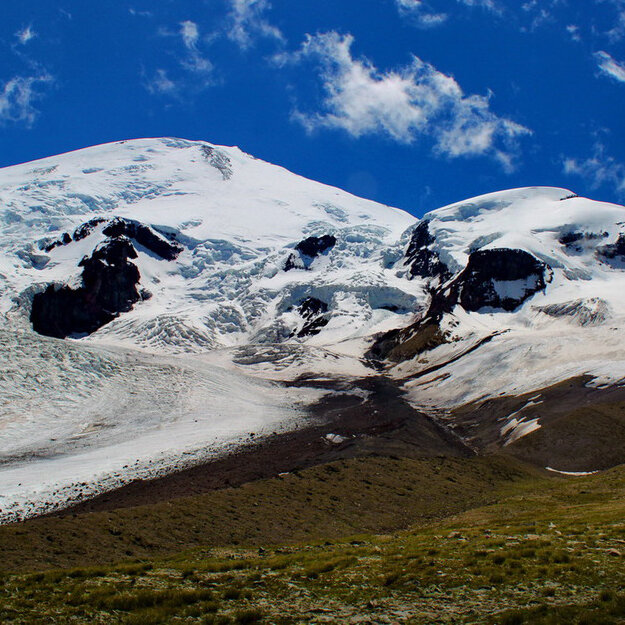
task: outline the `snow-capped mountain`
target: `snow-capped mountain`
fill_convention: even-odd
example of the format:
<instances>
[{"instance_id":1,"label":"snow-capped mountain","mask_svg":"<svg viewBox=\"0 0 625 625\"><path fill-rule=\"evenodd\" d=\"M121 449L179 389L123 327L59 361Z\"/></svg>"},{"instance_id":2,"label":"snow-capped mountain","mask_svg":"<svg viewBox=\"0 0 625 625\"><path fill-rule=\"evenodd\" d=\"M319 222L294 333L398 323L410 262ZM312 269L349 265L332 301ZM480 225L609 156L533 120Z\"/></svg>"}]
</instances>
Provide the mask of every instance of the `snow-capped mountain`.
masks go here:
<instances>
[{"instance_id":1,"label":"snow-capped mountain","mask_svg":"<svg viewBox=\"0 0 625 625\"><path fill-rule=\"evenodd\" d=\"M81 321L62 315L63 323L43 319L53 311L38 309L42 332L57 336L94 333L93 338L123 340L129 344L184 352L256 342L278 342L302 331L325 304L332 310L325 332L330 342L382 328L394 316L389 307L411 315L418 306L415 297L396 276L392 264L402 255L401 235L415 221L410 215L304 179L231 148L174 139L132 141L97 147L3 171L0 194L6 227L3 242L3 309L10 309L14 296L35 285L78 285L98 262L112 263L115 255L120 266L136 266L122 279L112 278L124 301L103 301L100 318ZM312 298L324 304L307 303Z\"/></svg>"},{"instance_id":2,"label":"snow-capped mountain","mask_svg":"<svg viewBox=\"0 0 625 625\"><path fill-rule=\"evenodd\" d=\"M489 194L436 210L419 220L409 214L303 178L232 148L178 139L143 139L95 147L0 170L0 343L4 356L2 412L0 416L0 517L24 514L212 455L253 436L297 427L307 421L307 406L330 391L295 385L298 379L341 380L343 393L353 379L384 375L403 388L412 404L432 415L477 449L504 446L514 449L559 418L549 399L565 381L586 393L617 392L625 375L625 358L620 339L625 320L625 208L578 197L566 189L526 188ZM537 463L560 461L563 456L533 451ZM582 468L594 468L592 453ZM578 469L575 461L559 468Z\"/></svg>"}]
</instances>

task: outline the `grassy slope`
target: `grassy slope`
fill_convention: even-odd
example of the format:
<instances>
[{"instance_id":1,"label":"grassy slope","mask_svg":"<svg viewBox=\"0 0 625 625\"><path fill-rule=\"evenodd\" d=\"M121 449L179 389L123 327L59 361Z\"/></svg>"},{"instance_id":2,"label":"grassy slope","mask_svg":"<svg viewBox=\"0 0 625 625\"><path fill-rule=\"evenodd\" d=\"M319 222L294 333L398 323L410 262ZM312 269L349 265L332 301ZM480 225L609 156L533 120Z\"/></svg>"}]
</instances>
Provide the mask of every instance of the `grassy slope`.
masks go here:
<instances>
[{"instance_id":1,"label":"grassy slope","mask_svg":"<svg viewBox=\"0 0 625 625\"><path fill-rule=\"evenodd\" d=\"M19 549L24 557L21 573L4 574L0 621L10 623L71 622L100 623L265 622L272 623L345 622L408 623L625 623L625 596L620 594L625 575L621 553L625 551L625 467L578 479L545 478L499 459L413 461L377 458L334 463L279 480L270 480L215 494L212 513L204 500L202 545L165 557L165 551L188 546L192 524L188 518L194 502L185 500L154 510L135 509L74 519L42 519L0 530L2 549L16 568ZM108 522L124 532L154 531L150 525L168 512L183 526L177 539L153 548L150 557L142 562L31 573L26 570L42 567L31 552L49 538L35 534L50 531L54 542L83 528L108 546ZM336 539L358 529L375 533ZM266 546L273 530L281 546ZM413 521L416 525L402 532L395 528ZM106 560L97 546L93 546L95 559ZM240 544L225 546L235 534ZM306 536L329 537L319 543ZM249 533L254 515L256 531Z\"/></svg>"},{"instance_id":2,"label":"grassy slope","mask_svg":"<svg viewBox=\"0 0 625 625\"><path fill-rule=\"evenodd\" d=\"M416 522L437 519L493 500L493 487L527 477L531 470L515 461L498 458L438 458L422 459L370 457L338 461L274 478L186 498L118 510L37 519L0 528L1 568L12 570L100 564L131 558L158 557L196 546L276 544L322 538L332 538L358 532L388 532L407 527Z\"/></svg>"}]
</instances>

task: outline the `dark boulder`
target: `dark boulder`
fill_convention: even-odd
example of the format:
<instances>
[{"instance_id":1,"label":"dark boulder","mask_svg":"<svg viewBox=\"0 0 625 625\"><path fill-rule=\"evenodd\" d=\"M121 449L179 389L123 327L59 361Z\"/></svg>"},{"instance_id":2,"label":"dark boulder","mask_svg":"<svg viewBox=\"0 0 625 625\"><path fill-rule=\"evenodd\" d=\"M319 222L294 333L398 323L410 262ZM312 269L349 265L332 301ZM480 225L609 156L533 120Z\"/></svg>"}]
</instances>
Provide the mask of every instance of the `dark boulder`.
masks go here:
<instances>
[{"instance_id":1,"label":"dark boulder","mask_svg":"<svg viewBox=\"0 0 625 625\"><path fill-rule=\"evenodd\" d=\"M65 285L58 288L50 284L45 291L34 295L30 318L34 330L43 335L62 338L72 335L90 334L115 318L119 313L128 311L142 298L137 288L140 278L139 270L129 259L137 258L137 253L130 240L124 237L116 237L98 246L90 257L84 257L78 265L83 268L82 277L82 285L75 290Z\"/></svg>"}]
</instances>

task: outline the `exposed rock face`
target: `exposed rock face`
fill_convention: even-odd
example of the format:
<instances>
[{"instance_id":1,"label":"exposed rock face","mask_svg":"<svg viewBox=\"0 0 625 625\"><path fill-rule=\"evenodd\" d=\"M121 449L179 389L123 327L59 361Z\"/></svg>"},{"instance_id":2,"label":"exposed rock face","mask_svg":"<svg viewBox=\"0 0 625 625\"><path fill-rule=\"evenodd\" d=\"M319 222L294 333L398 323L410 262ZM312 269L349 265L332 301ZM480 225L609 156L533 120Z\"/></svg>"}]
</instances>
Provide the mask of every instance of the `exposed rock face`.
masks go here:
<instances>
[{"instance_id":1,"label":"exposed rock face","mask_svg":"<svg viewBox=\"0 0 625 625\"><path fill-rule=\"evenodd\" d=\"M440 260L439 255L428 247L436 240L429 231L429 222L425 220L420 222L414 230L407 250L405 256L404 265L409 266L409 272L412 277L437 278L442 282L448 279L451 275L447 266Z\"/></svg>"},{"instance_id":2,"label":"exposed rock face","mask_svg":"<svg viewBox=\"0 0 625 625\"><path fill-rule=\"evenodd\" d=\"M312 336L317 334L329 323L329 319L324 315L328 310L328 306L325 302L313 297L309 297L301 302L297 309L302 318L305 320L305 324L297 333L298 337Z\"/></svg>"},{"instance_id":3,"label":"exposed rock face","mask_svg":"<svg viewBox=\"0 0 625 625\"><path fill-rule=\"evenodd\" d=\"M567 230L558 238L559 243L565 247L568 253L579 254L584 251L584 247L593 242L600 240L609 236L608 232L592 232L571 230Z\"/></svg>"},{"instance_id":4,"label":"exposed rock face","mask_svg":"<svg viewBox=\"0 0 625 625\"><path fill-rule=\"evenodd\" d=\"M74 241L78 241L85 238L90 235L99 224L103 223L107 220L103 218L95 218L83 224L77 228L72 235L66 232L57 240L45 245L43 249L48 253L57 247L67 245Z\"/></svg>"},{"instance_id":5,"label":"exposed rock face","mask_svg":"<svg viewBox=\"0 0 625 625\"><path fill-rule=\"evenodd\" d=\"M395 329L381 335L373 344L366 354L367 358L373 361L388 359L396 362L413 358L419 354L433 349L449 341L449 337L439 327L440 317L426 317L405 328Z\"/></svg>"},{"instance_id":6,"label":"exposed rock face","mask_svg":"<svg viewBox=\"0 0 625 625\"><path fill-rule=\"evenodd\" d=\"M91 257L84 257L78 266L83 267L82 284L77 290L64 285L59 289L50 284L45 291L34 296L30 319L33 325L34 330L44 335L61 338L76 334L89 334L111 321L120 313L129 311L136 302L142 298L137 288L140 278L139 270L129 259L137 258L137 253L130 240L123 236L118 236L102 244L95 249Z\"/></svg>"},{"instance_id":7,"label":"exposed rock face","mask_svg":"<svg viewBox=\"0 0 625 625\"><path fill-rule=\"evenodd\" d=\"M217 169L222 174L223 180L231 180L233 173L232 162L224 152L208 145L203 145L201 148L201 152L210 165Z\"/></svg>"},{"instance_id":8,"label":"exposed rock face","mask_svg":"<svg viewBox=\"0 0 625 625\"><path fill-rule=\"evenodd\" d=\"M457 291L457 301L466 311L476 311L484 307L488 307L512 311L537 292L545 289L546 264L522 249L490 249L475 252L470 255L467 266L454 282L452 291Z\"/></svg>"},{"instance_id":9,"label":"exposed rock face","mask_svg":"<svg viewBox=\"0 0 625 625\"><path fill-rule=\"evenodd\" d=\"M428 312L420 319L406 328L390 331L378 337L367 353L368 358L379 361L388 358L399 360L409 358L449 341L449 338L440 325L444 315L452 312L458 304L468 311L478 311L484 307L512 311L537 292L545 289L546 264L525 251L505 248L475 251L470 255L466 268L450 282L445 283L433 292Z\"/></svg>"},{"instance_id":10,"label":"exposed rock face","mask_svg":"<svg viewBox=\"0 0 625 625\"><path fill-rule=\"evenodd\" d=\"M120 218L115 218L103 229L103 233L110 237L126 236L127 238L132 239L152 253L165 260L175 260L182 250L182 246L174 241L169 241L149 227L136 221Z\"/></svg>"},{"instance_id":11,"label":"exposed rock face","mask_svg":"<svg viewBox=\"0 0 625 625\"><path fill-rule=\"evenodd\" d=\"M170 261L175 259L184 248L174 240L169 240L151 228L137 221L117 217L112 219L95 218L79 226L72 235L64 233L60 239L46 246L46 251L84 239L93 233L103 223L102 233L109 238L94 249L91 257L84 257L77 265L83 268L81 285L77 290L67 286L49 285L45 291L34 296L30 317L34 330L41 334L58 338L64 338L71 335L90 334L112 320L121 313L129 311L136 302L149 297L147 292L139 292L137 288L140 278L140 273L136 265L128 260L138 258L133 242L147 252L161 259Z\"/></svg>"},{"instance_id":12,"label":"exposed rock face","mask_svg":"<svg viewBox=\"0 0 625 625\"><path fill-rule=\"evenodd\" d=\"M308 269L315 258L322 254L325 254L336 245L336 238L331 235L324 235L321 237L311 236L299 242L295 247L297 254L291 253L286 262L284 269L288 271L294 268Z\"/></svg>"},{"instance_id":13,"label":"exposed rock face","mask_svg":"<svg viewBox=\"0 0 625 625\"><path fill-rule=\"evenodd\" d=\"M95 218L83 224L76 229L73 234L73 237L71 237L74 241L78 241L83 239L90 235L99 224L106 222L106 219L102 218ZM67 232L64 236L65 245L72 241L65 239L70 238Z\"/></svg>"},{"instance_id":14,"label":"exposed rock face","mask_svg":"<svg viewBox=\"0 0 625 625\"><path fill-rule=\"evenodd\" d=\"M581 326L591 326L600 325L606 321L609 315L610 310L606 301L600 298L590 298L563 302L535 308L537 310L551 317L566 317L570 319Z\"/></svg>"},{"instance_id":15,"label":"exposed rock face","mask_svg":"<svg viewBox=\"0 0 625 625\"><path fill-rule=\"evenodd\" d=\"M148 251L165 260L174 260L179 255L183 248L178 242L167 239L148 226L134 220L117 217L109 221L102 231L107 236L112 238L123 236L133 240ZM100 224L108 222L103 218L95 218L79 226L72 235L64 233L60 239L46 246L44 250L48 252L57 247L69 244L73 241L79 241L89 236Z\"/></svg>"},{"instance_id":16,"label":"exposed rock face","mask_svg":"<svg viewBox=\"0 0 625 625\"><path fill-rule=\"evenodd\" d=\"M618 237L615 243L606 245L599 249L597 252L600 258L611 260L618 259L625 260L625 234L621 233Z\"/></svg>"}]
</instances>

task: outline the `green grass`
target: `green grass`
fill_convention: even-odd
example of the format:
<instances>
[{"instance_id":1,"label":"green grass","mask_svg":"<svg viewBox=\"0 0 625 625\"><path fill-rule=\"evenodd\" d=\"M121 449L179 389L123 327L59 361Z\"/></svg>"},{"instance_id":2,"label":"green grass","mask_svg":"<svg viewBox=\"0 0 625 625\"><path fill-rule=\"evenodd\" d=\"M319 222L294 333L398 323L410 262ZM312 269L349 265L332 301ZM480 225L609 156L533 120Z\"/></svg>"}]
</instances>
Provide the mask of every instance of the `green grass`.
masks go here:
<instances>
[{"instance_id":1,"label":"green grass","mask_svg":"<svg viewBox=\"0 0 625 625\"><path fill-rule=\"evenodd\" d=\"M198 546L170 555L157 554L142 562L76 567L38 572L26 569L0 576L0 622L17 624L44 623L346 623L352 618L410 624L455 623L494 625L592 625L625 623L625 565L621 553L625 553L625 466L601 474L577 479L545 478L529 473L519 478L494 481L490 488L490 503L431 520L419 516L409 529L337 536L331 532L317 539L271 545L254 543ZM397 461L374 459L368 480L384 466L387 471ZM306 493L310 483L305 477L296 478ZM333 479L347 479L340 469ZM383 491L379 492L379 503L387 500Z\"/></svg>"}]
</instances>

